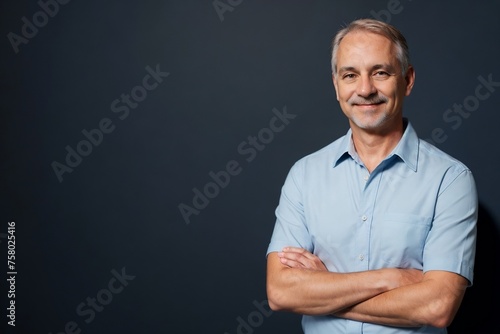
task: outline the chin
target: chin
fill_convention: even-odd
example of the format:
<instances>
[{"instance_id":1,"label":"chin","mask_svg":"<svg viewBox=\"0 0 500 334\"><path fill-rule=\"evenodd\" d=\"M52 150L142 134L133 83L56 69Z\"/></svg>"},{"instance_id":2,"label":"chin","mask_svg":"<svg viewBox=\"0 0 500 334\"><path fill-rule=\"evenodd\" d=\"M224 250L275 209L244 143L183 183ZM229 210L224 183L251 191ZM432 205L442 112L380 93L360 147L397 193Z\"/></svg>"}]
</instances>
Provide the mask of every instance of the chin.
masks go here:
<instances>
[{"instance_id":1,"label":"chin","mask_svg":"<svg viewBox=\"0 0 500 334\"><path fill-rule=\"evenodd\" d=\"M376 117L361 117L363 118L353 117L351 118L351 122L353 123L358 127L365 130L372 130L383 129L386 125L388 118L384 115Z\"/></svg>"}]
</instances>

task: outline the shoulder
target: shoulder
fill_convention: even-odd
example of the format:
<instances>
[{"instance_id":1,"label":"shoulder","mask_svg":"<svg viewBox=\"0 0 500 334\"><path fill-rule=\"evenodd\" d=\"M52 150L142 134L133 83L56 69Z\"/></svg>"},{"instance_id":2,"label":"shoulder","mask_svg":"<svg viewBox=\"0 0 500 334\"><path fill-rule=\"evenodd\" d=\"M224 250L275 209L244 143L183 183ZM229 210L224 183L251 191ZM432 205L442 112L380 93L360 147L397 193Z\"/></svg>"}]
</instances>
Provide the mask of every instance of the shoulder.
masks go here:
<instances>
[{"instance_id":1,"label":"shoulder","mask_svg":"<svg viewBox=\"0 0 500 334\"><path fill-rule=\"evenodd\" d=\"M474 198L475 194L476 185L472 171L464 163L433 145L425 141L420 139L419 150L419 159L418 168L424 177L436 180L436 177L439 181L440 189L439 193L443 192L447 189L454 189L458 187L463 190L467 190L468 195Z\"/></svg>"},{"instance_id":2,"label":"shoulder","mask_svg":"<svg viewBox=\"0 0 500 334\"><path fill-rule=\"evenodd\" d=\"M347 145L348 139L346 134L327 145L303 157L294 163L295 165L310 166L321 164L321 165L326 164L330 166L347 150Z\"/></svg>"},{"instance_id":3,"label":"shoulder","mask_svg":"<svg viewBox=\"0 0 500 334\"><path fill-rule=\"evenodd\" d=\"M294 162L289 171L289 178L292 178L295 182L300 183L306 179L314 178L315 179L325 175L324 173L331 169L335 163L346 151L346 135L339 138L327 145L313 152L302 157Z\"/></svg>"},{"instance_id":4,"label":"shoulder","mask_svg":"<svg viewBox=\"0 0 500 334\"><path fill-rule=\"evenodd\" d=\"M421 160L425 163L432 165L436 167L440 166L444 168L455 170L461 172L470 170L464 163L451 155L443 151L432 144L422 139L419 139L419 160Z\"/></svg>"}]
</instances>

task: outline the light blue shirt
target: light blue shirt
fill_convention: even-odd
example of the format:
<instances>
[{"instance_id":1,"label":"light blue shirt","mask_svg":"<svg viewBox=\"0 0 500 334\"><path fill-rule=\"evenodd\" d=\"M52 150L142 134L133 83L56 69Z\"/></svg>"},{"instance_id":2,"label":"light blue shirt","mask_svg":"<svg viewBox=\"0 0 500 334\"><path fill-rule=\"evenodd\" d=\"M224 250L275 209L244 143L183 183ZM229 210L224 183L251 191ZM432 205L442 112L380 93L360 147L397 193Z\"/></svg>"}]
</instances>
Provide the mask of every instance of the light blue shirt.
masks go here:
<instances>
[{"instance_id":1,"label":"light blue shirt","mask_svg":"<svg viewBox=\"0 0 500 334\"><path fill-rule=\"evenodd\" d=\"M276 214L277 219L267 253L279 251L286 246L302 247L318 256L331 272L353 272L387 268L413 268L425 271L438 270L454 272L468 279L472 286L476 239L476 227L478 204L475 183L471 172L464 164L419 138L411 125L405 120L407 124L403 137L393 151L370 174L354 149L350 130L342 137L322 149L299 160L291 169L284 184ZM355 333L373 334L404 333L446 333L445 329L427 327L417 328L395 328L337 318L333 316L303 316L302 325L306 334Z\"/></svg>"}]
</instances>

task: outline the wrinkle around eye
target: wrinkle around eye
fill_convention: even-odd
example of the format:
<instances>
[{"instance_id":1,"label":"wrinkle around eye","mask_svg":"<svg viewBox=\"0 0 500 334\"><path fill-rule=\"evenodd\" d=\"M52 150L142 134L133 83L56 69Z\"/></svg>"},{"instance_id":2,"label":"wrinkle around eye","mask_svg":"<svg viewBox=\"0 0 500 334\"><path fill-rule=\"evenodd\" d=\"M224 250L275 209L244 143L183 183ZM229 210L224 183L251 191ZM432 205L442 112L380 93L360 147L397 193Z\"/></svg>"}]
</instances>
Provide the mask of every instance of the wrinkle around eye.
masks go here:
<instances>
[{"instance_id":1,"label":"wrinkle around eye","mask_svg":"<svg viewBox=\"0 0 500 334\"><path fill-rule=\"evenodd\" d=\"M351 82L355 80L356 79L356 75L352 73L349 73L345 74L341 76L342 80L349 82Z\"/></svg>"},{"instance_id":2,"label":"wrinkle around eye","mask_svg":"<svg viewBox=\"0 0 500 334\"><path fill-rule=\"evenodd\" d=\"M377 80L385 80L394 75L387 72L381 71L379 71L375 73L374 72L373 77Z\"/></svg>"}]
</instances>

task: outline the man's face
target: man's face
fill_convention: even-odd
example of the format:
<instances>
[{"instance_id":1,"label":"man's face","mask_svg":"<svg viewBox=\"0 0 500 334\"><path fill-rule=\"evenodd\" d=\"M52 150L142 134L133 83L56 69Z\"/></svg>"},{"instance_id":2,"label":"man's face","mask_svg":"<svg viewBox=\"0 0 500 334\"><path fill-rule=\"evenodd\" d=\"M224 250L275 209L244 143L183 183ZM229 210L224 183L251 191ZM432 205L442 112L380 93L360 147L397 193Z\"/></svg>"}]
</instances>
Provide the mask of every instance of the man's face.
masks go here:
<instances>
[{"instance_id":1,"label":"man's face","mask_svg":"<svg viewBox=\"0 0 500 334\"><path fill-rule=\"evenodd\" d=\"M394 126L401 126L402 109L404 97L410 94L414 81L414 69L410 66L405 77L403 76L400 63L396 55L396 49L390 40L383 36L369 32L361 31L356 31L347 34L340 43L337 55L337 71L333 77L337 98L343 111L348 118L352 127L356 127L369 132L382 133L394 129Z\"/></svg>"}]
</instances>

